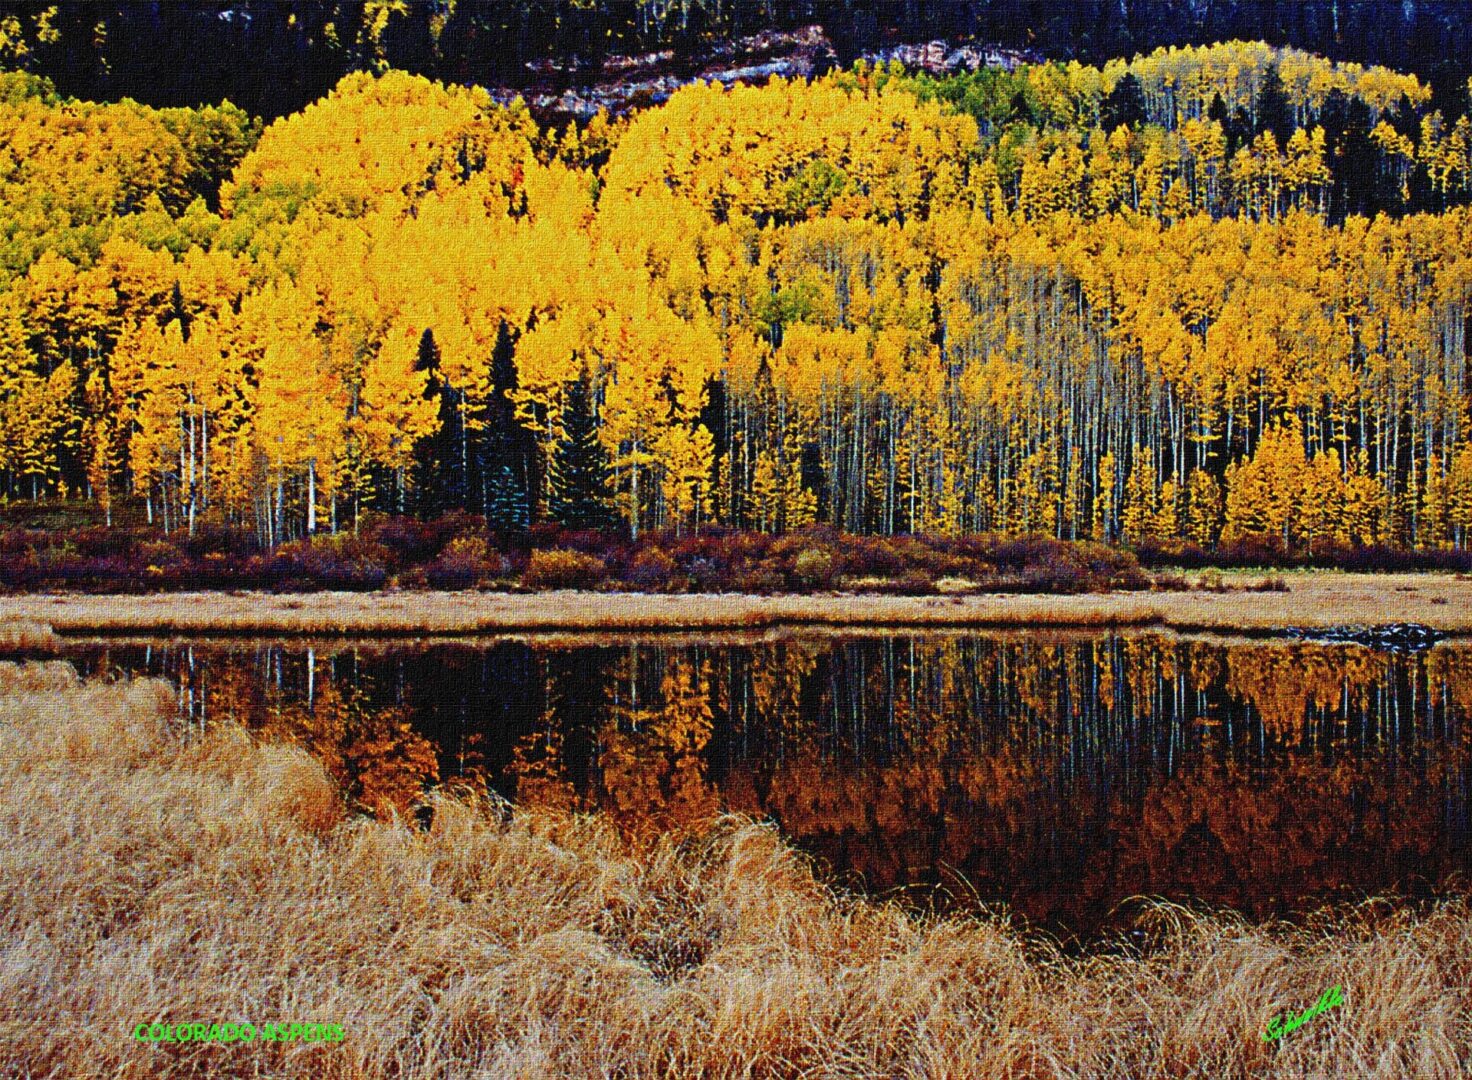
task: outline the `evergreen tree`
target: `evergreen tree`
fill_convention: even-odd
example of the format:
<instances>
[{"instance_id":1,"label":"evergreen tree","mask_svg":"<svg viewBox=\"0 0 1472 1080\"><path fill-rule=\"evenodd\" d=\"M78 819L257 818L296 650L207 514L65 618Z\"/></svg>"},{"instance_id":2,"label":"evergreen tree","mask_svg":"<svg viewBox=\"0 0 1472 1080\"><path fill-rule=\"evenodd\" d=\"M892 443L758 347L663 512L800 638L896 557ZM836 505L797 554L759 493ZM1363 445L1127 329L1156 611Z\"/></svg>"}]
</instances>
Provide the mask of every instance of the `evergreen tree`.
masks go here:
<instances>
[{"instance_id":1,"label":"evergreen tree","mask_svg":"<svg viewBox=\"0 0 1472 1080\"><path fill-rule=\"evenodd\" d=\"M1369 107L1362 99L1355 98L1350 100L1344 111L1340 151L1335 172L1336 193L1340 196L1336 209L1340 221L1347 214L1371 215L1392 205L1397 200L1397 194L1379 167L1379 154L1370 136L1374 123Z\"/></svg>"},{"instance_id":2,"label":"evergreen tree","mask_svg":"<svg viewBox=\"0 0 1472 1080\"><path fill-rule=\"evenodd\" d=\"M516 418L509 392L517 388L517 377L513 357L513 343L507 325L503 322L499 328L491 362L492 393L482 415L484 425L480 448L480 466L483 507L488 526L506 531L523 531L528 527L530 501L527 480L528 433Z\"/></svg>"},{"instance_id":3,"label":"evergreen tree","mask_svg":"<svg viewBox=\"0 0 1472 1080\"><path fill-rule=\"evenodd\" d=\"M1220 92L1215 91L1207 111L1207 119L1221 124L1225 127L1229 119L1229 112Z\"/></svg>"},{"instance_id":4,"label":"evergreen tree","mask_svg":"<svg viewBox=\"0 0 1472 1080\"><path fill-rule=\"evenodd\" d=\"M1269 130L1274 136L1280 150L1285 147L1296 126L1293 108L1290 102L1277 65L1269 64L1264 70L1256 109L1256 129L1258 133Z\"/></svg>"},{"instance_id":5,"label":"evergreen tree","mask_svg":"<svg viewBox=\"0 0 1472 1080\"><path fill-rule=\"evenodd\" d=\"M425 400L439 399L438 422L433 434L421 439L415 446L415 461L410 485L414 510L422 517L433 517L464 503L464 493L457 458L463 433L457 391L444 380L440 372L440 352L431 330L426 327L420 339L415 370L430 374L424 393Z\"/></svg>"},{"instance_id":6,"label":"evergreen tree","mask_svg":"<svg viewBox=\"0 0 1472 1080\"><path fill-rule=\"evenodd\" d=\"M1233 110L1229 121L1224 127L1228 151L1227 155L1228 159L1241 147L1250 145L1253 140L1253 127L1252 122L1245 108L1239 106Z\"/></svg>"},{"instance_id":7,"label":"evergreen tree","mask_svg":"<svg viewBox=\"0 0 1472 1080\"><path fill-rule=\"evenodd\" d=\"M1343 90L1334 87L1325 97L1319 111L1319 121L1325 132L1325 156L1330 168L1330 192L1326 217L1336 224L1341 224L1350 203L1348 189L1350 177L1347 173L1345 159L1348 146L1348 124L1351 99Z\"/></svg>"},{"instance_id":8,"label":"evergreen tree","mask_svg":"<svg viewBox=\"0 0 1472 1080\"><path fill-rule=\"evenodd\" d=\"M1137 127L1145 123L1146 109L1143 90L1138 79L1133 73L1125 72L1101 104L1101 119L1105 131L1112 131L1120 126Z\"/></svg>"},{"instance_id":9,"label":"evergreen tree","mask_svg":"<svg viewBox=\"0 0 1472 1080\"><path fill-rule=\"evenodd\" d=\"M1220 92L1215 93L1207 111L1207 119L1221 125L1225 140L1224 159L1230 161L1238 148L1245 142L1250 142L1250 133L1245 122L1245 113L1239 109L1234 112L1228 108Z\"/></svg>"},{"instance_id":10,"label":"evergreen tree","mask_svg":"<svg viewBox=\"0 0 1472 1080\"><path fill-rule=\"evenodd\" d=\"M178 322L183 340L188 342L190 334L190 327L192 320L185 306L180 285L176 279L171 290L170 307L174 320Z\"/></svg>"},{"instance_id":11,"label":"evergreen tree","mask_svg":"<svg viewBox=\"0 0 1472 1080\"><path fill-rule=\"evenodd\" d=\"M489 464L484 476L485 492L485 516L489 527L505 532L524 532L529 524L529 511L524 482L510 461L503 457L498 457Z\"/></svg>"},{"instance_id":12,"label":"evergreen tree","mask_svg":"<svg viewBox=\"0 0 1472 1080\"><path fill-rule=\"evenodd\" d=\"M566 384L562 422L563 435L554 449L550 465L550 489L548 501L550 516L561 525L576 529L607 528L610 522L608 483L609 472L608 455L598 438L597 423L590 397L588 372L584 370L579 378Z\"/></svg>"}]
</instances>

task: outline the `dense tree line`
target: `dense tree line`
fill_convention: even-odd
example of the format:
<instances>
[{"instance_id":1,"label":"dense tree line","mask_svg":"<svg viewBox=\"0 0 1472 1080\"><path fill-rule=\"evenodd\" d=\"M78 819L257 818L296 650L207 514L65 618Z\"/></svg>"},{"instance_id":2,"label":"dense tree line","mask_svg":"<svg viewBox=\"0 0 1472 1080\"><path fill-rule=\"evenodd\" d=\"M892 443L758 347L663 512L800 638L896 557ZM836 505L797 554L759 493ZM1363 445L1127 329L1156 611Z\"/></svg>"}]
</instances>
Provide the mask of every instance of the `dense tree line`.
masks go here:
<instances>
[{"instance_id":1,"label":"dense tree line","mask_svg":"<svg viewBox=\"0 0 1472 1080\"><path fill-rule=\"evenodd\" d=\"M1338 61L1385 66L1417 74L1455 101L1472 70L1472 25L1460 0L1138 0L760 0L206 0L192 3L7 0L0 2L0 60L52 78L64 93L95 100L129 97L159 107L231 100L253 114L272 118L296 111L326 92L346 73L392 67L451 82L519 85L531 77L527 64L547 64L574 82L608 55L670 50L679 55L699 52L716 40L813 24L824 27L844 67L861 54L894 42L966 37L1039 51L1047 57L1095 65L1165 46L1238 39L1295 47Z\"/></svg>"},{"instance_id":2,"label":"dense tree line","mask_svg":"<svg viewBox=\"0 0 1472 1080\"><path fill-rule=\"evenodd\" d=\"M1037 64L941 78L874 73L877 86L893 80L926 100L939 99L976 118L981 138L992 150L1000 182L1030 210L1110 211L1127 201L1138 211L1142 200L1168 215L1192 211L1274 217L1290 206L1305 205L1335 223L1348 215L1442 210L1467 201L1472 180L1472 126L1464 93L1447 102L1449 111L1432 107L1432 89L1414 77L1377 67L1333 66L1308 53L1237 41L1210 47L1161 50L1097 67L1078 64Z\"/></svg>"},{"instance_id":3,"label":"dense tree line","mask_svg":"<svg viewBox=\"0 0 1472 1080\"><path fill-rule=\"evenodd\" d=\"M326 98L257 132L230 111L191 115L60 101L43 81L16 74L0 79L0 118L34 151L8 164L14 249L0 300L0 486L9 495L136 496L167 529L215 518L252 527L266 544L353 525L366 507L431 515L462 506L511 531L540 520L641 531L713 523L777 532L819 520L858 533L994 531L1133 542L1269 538L1291 547L1467 545L1472 518L1468 351L1472 218L1466 208L1366 217L1337 202L1324 114L1333 99L1365 111L1381 135L1373 160L1403 191L1435 172L1449 195L1466 195L1465 117L1402 138L1387 117L1429 97L1418 79L1239 44L1097 67L1044 65L1012 75L1029 119L997 123L986 77L962 81L960 94L885 68L754 87L692 86L632 118L555 131L471 91L399 73L350 75ZM1216 102L1261 129L1228 156ZM224 183L198 196L188 180L202 166ZM53 218L52 186L80 209Z\"/></svg>"}]
</instances>

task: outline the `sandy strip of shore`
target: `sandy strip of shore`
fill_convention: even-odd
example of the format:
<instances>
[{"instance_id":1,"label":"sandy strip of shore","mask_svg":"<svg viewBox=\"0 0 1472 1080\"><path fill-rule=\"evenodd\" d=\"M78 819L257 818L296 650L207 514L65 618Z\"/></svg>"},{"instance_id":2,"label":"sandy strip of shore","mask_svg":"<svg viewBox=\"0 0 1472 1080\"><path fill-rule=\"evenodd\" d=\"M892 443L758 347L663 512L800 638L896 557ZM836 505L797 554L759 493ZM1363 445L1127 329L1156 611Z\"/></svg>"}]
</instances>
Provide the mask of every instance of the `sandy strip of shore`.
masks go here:
<instances>
[{"instance_id":1,"label":"sandy strip of shore","mask_svg":"<svg viewBox=\"0 0 1472 1080\"><path fill-rule=\"evenodd\" d=\"M244 592L211 592L126 596L39 594L0 597L0 618L48 624L58 633L373 634L464 634L521 631L753 629L788 626L979 627L1116 627L1157 625L1183 630L1266 631L1284 627L1417 622L1451 633L1472 633L1472 577L1446 574L1366 574L1307 572L1282 575L1287 592L1128 592L1063 596L990 594L909 597L839 594L757 596L736 594L669 595L559 591L530 594L483 592L417 592L269 594ZM1237 577L1242 584L1262 577Z\"/></svg>"}]
</instances>

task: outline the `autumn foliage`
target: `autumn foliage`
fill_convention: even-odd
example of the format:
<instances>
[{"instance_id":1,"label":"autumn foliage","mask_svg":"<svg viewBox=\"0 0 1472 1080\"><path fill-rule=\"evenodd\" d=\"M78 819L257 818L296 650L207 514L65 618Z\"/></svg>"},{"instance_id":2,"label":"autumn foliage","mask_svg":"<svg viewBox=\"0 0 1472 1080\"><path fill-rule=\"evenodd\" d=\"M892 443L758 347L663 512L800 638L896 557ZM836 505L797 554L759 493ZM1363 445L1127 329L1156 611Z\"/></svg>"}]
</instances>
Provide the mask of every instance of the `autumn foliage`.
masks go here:
<instances>
[{"instance_id":1,"label":"autumn foliage","mask_svg":"<svg viewBox=\"0 0 1472 1080\"><path fill-rule=\"evenodd\" d=\"M162 592L206 588L251 588L277 591L507 588L598 588L652 592L805 592L830 589L869 592L932 593L946 580L955 591L1076 592L1147 588L1151 583L1134 554L1105 545L1040 537L885 537L845 534L823 526L810 526L781 536L709 526L693 531L647 531L635 541L609 532L538 526L525 535L510 538L486 530L481 520L460 513L426 521L408 517L367 517L357 533L320 534L265 548L249 532L211 525L169 535L146 525L79 525L58 529L47 514L12 514L13 521L0 527L0 592L57 589L90 592Z\"/></svg>"},{"instance_id":2,"label":"autumn foliage","mask_svg":"<svg viewBox=\"0 0 1472 1080\"><path fill-rule=\"evenodd\" d=\"M881 67L757 86L692 85L631 118L553 130L476 90L397 73L348 75L328 97L259 131L231 109L184 111L61 101L42 80L8 74L0 122L27 151L5 174L9 246L0 283L0 487L12 499L52 495L134 504L167 532L230 524L269 548L358 527L367 513L475 513L501 531L601 522L631 536L714 526L781 534L819 523L855 534L1036 535L1142 546L1272 544L1286 552L1465 548L1472 519L1466 339L1472 284L1468 121L1429 112L1429 90L1415 77L1242 42L1152 54L1098 68L1048 63L945 82ZM1358 153L1384 187L1443 191L1445 212L1359 217L1337 178ZM1352 112L1360 143L1335 141Z\"/></svg>"}]
</instances>

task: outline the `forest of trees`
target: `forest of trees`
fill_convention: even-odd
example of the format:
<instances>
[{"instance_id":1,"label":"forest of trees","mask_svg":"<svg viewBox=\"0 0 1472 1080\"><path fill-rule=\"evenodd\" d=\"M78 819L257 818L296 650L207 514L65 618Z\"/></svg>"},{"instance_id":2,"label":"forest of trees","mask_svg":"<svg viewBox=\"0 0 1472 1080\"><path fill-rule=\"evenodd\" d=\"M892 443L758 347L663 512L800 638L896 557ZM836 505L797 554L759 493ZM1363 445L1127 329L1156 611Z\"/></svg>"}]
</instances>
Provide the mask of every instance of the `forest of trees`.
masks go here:
<instances>
[{"instance_id":1,"label":"forest of trees","mask_svg":"<svg viewBox=\"0 0 1472 1080\"><path fill-rule=\"evenodd\" d=\"M231 105L187 110L69 101L34 74L0 78L0 489L8 497L136 498L168 530L212 520L252 529L264 544L353 527L365 509L433 515L461 507L506 532L540 521L641 532L716 524L775 532L821 521L852 532L983 532L1210 545L1255 536L1297 548L1367 544L1465 548L1472 535L1472 432L1469 428L1472 142L1464 83L1454 112L1417 77L1237 42L1093 66L1052 63L941 80L864 67L760 87L695 85L634 116L557 129L485 94L400 72L348 74L326 98L264 127Z\"/></svg>"},{"instance_id":2,"label":"forest of trees","mask_svg":"<svg viewBox=\"0 0 1472 1080\"><path fill-rule=\"evenodd\" d=\"M889 44L944 39L981 41L1096 66L1159 48L1228 40L1259 40L1312 52L1333 61L1383 66L1415 74L1452 100L1472 71L1472 27L1463 0L887 0L192 0L188 3L159 0L0 0L0 63L50 77L64 94L94 100L134 99L158 107L230 101L268 120L299 110L352 71L394 68L450 83L517 86L558 74L572 86L611 56L670 51L678 61L743 36L820 25L842 67Z\"/></svg>"}]
</instances>

